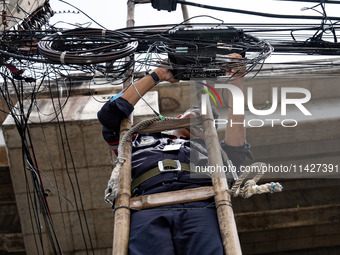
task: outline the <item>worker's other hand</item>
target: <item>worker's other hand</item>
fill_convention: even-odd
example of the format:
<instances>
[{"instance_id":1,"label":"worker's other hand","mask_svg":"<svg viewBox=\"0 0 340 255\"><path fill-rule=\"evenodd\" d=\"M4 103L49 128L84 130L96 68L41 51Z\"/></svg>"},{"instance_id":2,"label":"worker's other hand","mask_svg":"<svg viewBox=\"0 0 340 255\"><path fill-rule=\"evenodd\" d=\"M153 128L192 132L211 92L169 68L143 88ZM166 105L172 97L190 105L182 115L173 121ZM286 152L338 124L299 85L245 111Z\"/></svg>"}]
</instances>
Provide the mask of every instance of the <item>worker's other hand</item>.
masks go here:
<instances>
[{"instance_id":1,"label":"worker's other hand","mask_svg":"<svg viewBox=\"0 0 340 255\"><path fill-rule=\"evenodd\" d=\"M191 126L190 128L186 128L176 129L172 131L172 135L179 137L181 136L189 138L200 138L204 139L202 127L198 125L196 126ZM200 117L200 113L199 110L188 109L185 113L184 113L178 116L177 118L184 119L191 118L195 118Z\"/></svg>"},{"instance_id":2,"label":"worker's other hand","mask_svg":"<svg viewBox=\"0 0 340 255\"><path fill-rule=\"evenodd\" d=\"M231 80L227 82L238 87L243 90L243 79L245 75L246 69L246 65L240 61L238 61L238 59L242 59L242 57L240 54L236 53L232 53L227 55L232 63L229 65L230 67L226 73L226 76L230 76L231 78Z\"/></svg>"},{"instance_id":3,"label":"worker's other hand","mask_svg":"<svg viewBox=\"0 0 340 255\"><path fill-rule=\"evenodd\" d=\"M246 69L246 65L240 61L238 60L243 58L242 57L240 54L236 53L231 53L233 54L228 54L227 56L230 60L230 65L228 65L229 68L226 73L227 76L233 76L233 78L242 78L245 74Z\"/></svg>"},{"instance_id":4,"label":"worker's other hand","mask_svg":"<svg viewBox=\"0 0 340 255\"><path fill-rule=\"evenodd\" d=\"M160 81L167 81L172 83L179 82L179 80L175 78L170 69L164 68L159 67L154 70L156 72L160 79Z\"/></svg>"},{"instance_id":5,"label":"worker's other hand","mask_svg":"<svg viewBox=\"0 0 340 255\"><path fill-rule=\"evenodd\" d=\"M159 77L161 81L167 81L172 83L179 82L179 80L175 78L170 68L172 67L169 64L169 60L166 58L161 61L160 65L155 71Z\"/></svg>"}]
</instances>

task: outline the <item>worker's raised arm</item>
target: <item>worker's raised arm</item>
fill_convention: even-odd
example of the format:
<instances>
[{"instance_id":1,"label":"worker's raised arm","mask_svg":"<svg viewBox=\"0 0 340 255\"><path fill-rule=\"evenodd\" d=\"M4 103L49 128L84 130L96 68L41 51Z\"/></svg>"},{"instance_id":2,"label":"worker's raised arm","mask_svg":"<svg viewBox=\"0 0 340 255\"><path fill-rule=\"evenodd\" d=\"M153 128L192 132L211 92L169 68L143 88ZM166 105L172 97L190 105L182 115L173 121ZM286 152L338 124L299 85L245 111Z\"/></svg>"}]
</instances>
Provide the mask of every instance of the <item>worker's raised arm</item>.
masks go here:
<instances>
[{"instance_id":1,"label":"worker's raised arm","mask_svg":"<svg viewBox=\"0 0 340 255\"><path fill-rule=\"evenodd\" d=\"M233 109L233 98L232 93L229 93L228 103L230 107L228 111L228 122L226 126L225 137L225 141L227 145L234 146L242 146L245 142L246 138L246 134L244 122L244 115L235 115ZM235 80L228 82L228 84L231 84L239 88L243 91L243 83L244 67L235 67L230 70L230 74L228 71L227 75L231 75L234 74ZM239 54L234 53L229 55L230 57L235 58L242 58Z\"/></svg>"},{"instance_id":2,"label":"worker's raised arm","mask_svg":"<svg viewBox=\"0 0 340 255\"><path fill-rule=\"evenodd\" d=\"M157 68L151 73L146 75L146 76L134 83L134 87L132 86L131 86L123 93L122 98L126 99L130 104L134 106L139 100L141 95L142 96L150 90L157 84L162 81L176 82L175 78L174 80L173 75L169 69L161 68Z\"/></svg>"},{"instance_id":3,"label":"worker's raised arm","mask_svg":"<svg viewBox=\"0 0 340 255\"><path fill-rule=\"evenodd\" d=\"M120 124L123 119L129 116L134 109L135 104L139 101L140 97L153 88L158 82L165 81L176 82L170 70L163 68L157 68L154 70L154 74L148 74L144 77L138 81L134 82L134 86L130 86L126 89L121 97L116 98L112 100L114 97L104 104L97 114L98 119L103 126L102 132L104 138L112 148L116 152L118 145L120 128Z\"/></svg>"}]
</instances>

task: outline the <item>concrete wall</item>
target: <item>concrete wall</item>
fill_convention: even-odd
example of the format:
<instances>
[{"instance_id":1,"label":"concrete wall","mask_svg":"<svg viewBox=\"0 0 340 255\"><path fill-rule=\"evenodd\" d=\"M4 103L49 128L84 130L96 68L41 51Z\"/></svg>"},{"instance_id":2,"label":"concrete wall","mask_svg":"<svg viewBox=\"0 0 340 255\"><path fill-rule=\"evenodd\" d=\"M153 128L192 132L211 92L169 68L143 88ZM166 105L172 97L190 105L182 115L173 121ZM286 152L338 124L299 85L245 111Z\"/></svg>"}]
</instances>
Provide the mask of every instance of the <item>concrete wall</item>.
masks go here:
<instances>
[{"instance_id":1,"label":"concrete wall","mask_svg":"<svg viewBox=\"0 0 340 255\"><path fill-rule=\"evenodd\" d=\"M54 112L50 99L37 100L40 112L34 111L31 116L30 133L44 189L49 190L47 200L58 238L65 254L86 254L86 248L90 250L90 239L87 233L86 220L88 226L91 239L96 254L111 254L113 227L113 213L110 205L104 202L104 192L113 167L115 156L101 136L101 125L95 116L103 103L97 101L91 96L71 97L63 110L64 122L57 123L54 115L42 115ZM30 215L34 214L32 206L29 206L25 176L27 177L32 196L32 183L30 183L30 172L23 169L21 142L19 135L11 117L8 117L3 124L4 135L8 154L10 171L21 224L24 241L27 254L37 254L34 238L38 238L37 229L32 227ZM139 102L138 109L135 113L137 118L142 114L144 118L154 114L146 108L144 102ZM146 99L158 112L158 105L157 92L151 92ZM44 254L52 254L52 250L47 241L46 228L43 222L42 230L45 247ZM103 102L112 95L103 95L96 98ZM86 246L83 239L81 227L85 233ZM62 116L58 115L59 121L62 121Z\"/></svg>"},{"instance_id":2,"label":"concrete wall","mask_svg":"<svg viewBox=\"0 0 340 255\"><path fill-rule=\"evenodd\" d=\"M89 96L70 97L63 111L70 151L67 147L63 125L60 129L53 116L39 116L36 111L32 113L30 131L45 189L51 190L47 199L64 254L85 254L85 245L81 235L80 218L85 229L83 214L79 219L74 201L80 201L78 191L74 197L71 185L76 183L75 176L76 172L95 254L111 254L113 215L110 206L103 201L104 190L113 166L114 156L102 138L101 127L96 118L96 113L102 104ZM339 200L335 191L340 187L336 180L327 179L299 180L293 178L283 180L284 192L276 194L257 196L247 200L234 198L233 203L243 251L248 254L281 252L302 249L308 254L308 249L312 247L319 252L323 248L340 246L338 235L339 218L334 216L339 212ZM298 114L299 109L291 109L291 116L299 119L299 125L293 129L266 126L259 128L247 128L247 138L252 147L252 151L257 160L272 164L307 163L328 163L339 164L340 146L339 102L340 92L337 78L317 78L290 79L260 78L245 80L245 87L254 86L254 103L261 108L270 97L271 87L304 87L311 91L312 101L306 106L314 115L308 119ZM27 254L36 254L27 200L25 175L21 160L21 143L11 118L7 118L3 127L15 195ZM153 106L160 109L165 116L175 116L187 109L190 104L188 97L190 90L188 84L169 84L165 83L157 86L149 101L154 101ZM40 111L46 114L53 112L50 99L38 100ZM147 107L137 106L141 111L135 113L135 123L144 118L153 116ZM111 94L95 96L98 101L106 101ZM319 238L324 242L312 243L305 241ZM46 254L51 254L51 247L46 245ZM247 119L255 117L247 112ZM71 154L76 167L72 167ZM90 239L86 235L87 247ZM223 136L222 127L218 133ZM60 193L55 189L57 183ZM262 221L267 218L270 222ZM66 159L63 157L66 150ZM276 236L278 230L281 234Z\"/></svg>"}]
</instances>

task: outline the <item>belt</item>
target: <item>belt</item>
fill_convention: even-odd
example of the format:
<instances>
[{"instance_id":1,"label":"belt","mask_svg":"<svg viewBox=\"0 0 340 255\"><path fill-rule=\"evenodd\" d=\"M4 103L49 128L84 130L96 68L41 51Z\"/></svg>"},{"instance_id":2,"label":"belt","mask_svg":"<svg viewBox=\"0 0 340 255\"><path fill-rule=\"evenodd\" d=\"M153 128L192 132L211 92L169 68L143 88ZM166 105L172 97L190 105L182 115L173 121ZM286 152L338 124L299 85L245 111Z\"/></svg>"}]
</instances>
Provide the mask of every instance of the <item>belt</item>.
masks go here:
<instances>
[{"instance_id":1,"label":"belt","mask_svg":"<svg viewBox=\"0 0 340 255\"><path fill-rule=\"evenodd\" d=\"M133 190L141 184L146 181L162 173L168 172L179 171L185 171L190 172L190 165L188 164L182 163L177 160L168 159L164 159L164 160L158 162L158 166L149 170L132 181L131 186L131 190Z\"/></svg>"}]
</instances>

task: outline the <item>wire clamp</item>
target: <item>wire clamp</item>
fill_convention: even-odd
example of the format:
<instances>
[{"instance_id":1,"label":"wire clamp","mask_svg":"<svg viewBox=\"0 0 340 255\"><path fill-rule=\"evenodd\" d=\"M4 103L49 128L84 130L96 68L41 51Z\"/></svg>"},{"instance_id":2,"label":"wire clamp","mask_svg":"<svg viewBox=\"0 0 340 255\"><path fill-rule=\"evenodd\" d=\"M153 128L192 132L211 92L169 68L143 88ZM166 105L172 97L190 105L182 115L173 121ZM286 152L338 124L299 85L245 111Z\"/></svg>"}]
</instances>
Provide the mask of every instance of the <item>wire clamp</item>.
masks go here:
<instances>
[{"instance_id":1,"label":"wire clamp","mask_svg":"<svg viewBox=\"0 0 340 255\"><path fill-rule=\"evenodd\" d=\"M65 51L63 52L62 52L60 56L60 60L61 64L65 64L65 57L67 52Z\"/></svg>"}]
</instances>

